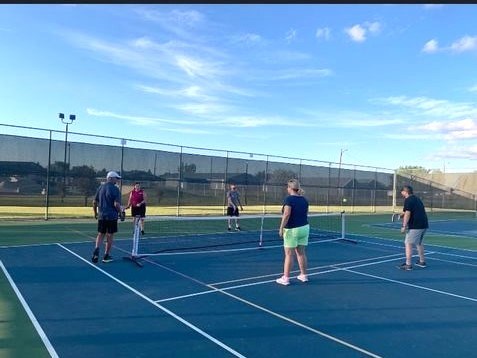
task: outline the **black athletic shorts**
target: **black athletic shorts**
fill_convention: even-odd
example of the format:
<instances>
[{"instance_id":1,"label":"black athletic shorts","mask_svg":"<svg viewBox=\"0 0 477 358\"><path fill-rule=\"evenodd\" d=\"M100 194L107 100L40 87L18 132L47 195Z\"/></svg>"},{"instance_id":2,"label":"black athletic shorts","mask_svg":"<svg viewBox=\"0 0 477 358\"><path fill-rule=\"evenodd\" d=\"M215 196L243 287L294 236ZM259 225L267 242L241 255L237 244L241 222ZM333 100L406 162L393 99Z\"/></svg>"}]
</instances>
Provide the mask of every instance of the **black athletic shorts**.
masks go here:
<instances>
[{"instance_id":1,"label":"black athletic shorts","mask_svg":"<svg viewBox=\"0 0 477 358\"><path fill-rule=\"evenodd\" d=\"M108 233L114 234L118 231L118 227L117 220L105 220L99 219L98 222L98 232L103 234Z\"/></svg>"},{"instance_id":2,"label":"black athletic shorts","mask_svg":"<svg viewBox=\"0 0 477 358\"><path fill-rule=\"evenodd\" d=\"M238 217L239 215L239 210L237 206L235 209L232 207L227 207L227 215L230 216L234 216Z\"/></svg>"},{"instance_id":3,"label":"black athletic shorts","mask_svg":"<svg viewBox=\"0 0 477 358\"><path fill-rule=\"evenodd\" d=\"M146 205L142 205L138 207L136 206L132 206L131 209L131 215L132 217L139 216L142 218L146 217L145 216L146 210Z\"/></svg>"}]
</instances>

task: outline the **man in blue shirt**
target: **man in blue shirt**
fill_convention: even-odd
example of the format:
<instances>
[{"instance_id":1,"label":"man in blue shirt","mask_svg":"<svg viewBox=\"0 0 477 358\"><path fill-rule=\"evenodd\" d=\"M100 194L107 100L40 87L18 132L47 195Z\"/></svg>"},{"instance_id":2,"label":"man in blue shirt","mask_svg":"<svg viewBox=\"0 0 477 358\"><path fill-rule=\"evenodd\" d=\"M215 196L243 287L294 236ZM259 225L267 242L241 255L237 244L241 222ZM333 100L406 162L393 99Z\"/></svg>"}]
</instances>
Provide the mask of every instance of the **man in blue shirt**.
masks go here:
<instances>
[{"instance_id":1,"label":"man in blue shirt","mask_svg":"<svg viewBox=\"0 0 477 358\"><path fill-rule=\"evenodd\" d=\"M98 232L95 244L95 247L92 258L92 263L97 263L99 256L99 249L105 236L107 240L105 247L105 253L101 262L110 262L113 260L110 252L112 248L114 235L118 230L118 226L117 222L119 215L122 222L125 216L121 204L121 195L119 189L116 185L117 181L122 178L114 170L107 173L107 181L98 188L93 203L93 209L95 217L98 219Z\"/></svg>"}]
</instances>

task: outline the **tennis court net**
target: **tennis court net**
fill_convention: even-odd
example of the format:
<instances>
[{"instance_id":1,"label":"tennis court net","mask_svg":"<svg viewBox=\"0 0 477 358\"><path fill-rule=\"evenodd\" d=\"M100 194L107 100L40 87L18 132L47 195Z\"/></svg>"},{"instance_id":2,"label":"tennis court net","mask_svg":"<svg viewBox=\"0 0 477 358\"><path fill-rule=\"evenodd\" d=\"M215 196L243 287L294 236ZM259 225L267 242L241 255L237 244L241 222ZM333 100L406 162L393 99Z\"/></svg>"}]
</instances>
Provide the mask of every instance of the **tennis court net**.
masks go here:
<instances>
[{"instance_id":1,"label":"tennis court net","mask_svg":"<svg viewBox=\"0 0 477 358\"><path fill-rule=\"evenodd\" d=\"M141 257L171 253L223 250L243 250L248 248L265 247L275 245L281 245L282 240L278 234L278 230L282 215L240 215L238 223L241 230L236 230L235 219L231 218L231 231L228 230L228 216L182 217L151 216L146 218L146 235L140 235L139 220L136 220L133 238L133 246L131 253L133 257ZM309 214L308 219L310 226L310 233L309 242L311 243L327 240L336 240L345 239L345 213L321 213L319 214Z\"/></svg>"}]
</instances>

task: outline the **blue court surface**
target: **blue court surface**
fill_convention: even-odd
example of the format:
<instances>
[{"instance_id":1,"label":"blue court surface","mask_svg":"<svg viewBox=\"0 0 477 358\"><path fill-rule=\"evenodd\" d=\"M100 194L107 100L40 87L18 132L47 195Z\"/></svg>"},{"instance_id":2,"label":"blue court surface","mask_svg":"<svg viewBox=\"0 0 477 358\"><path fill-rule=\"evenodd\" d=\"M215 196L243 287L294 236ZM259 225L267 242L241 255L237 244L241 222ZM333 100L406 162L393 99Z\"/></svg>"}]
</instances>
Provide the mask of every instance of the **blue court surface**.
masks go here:
<instances>
[{"instance_id":1,"label":"blue court surface","mask_svg":"<svg viewBox=\"0 0 477 358\"><path fill-rule=\"evenodd\" d=\"M429 220L429 226L428 233L442 234L452 236L463 236L477 239L477 224L475 219L447 219L443 220ZM374 224L372 226L386 227L392 229L400 229L402 223L399 221L395 222Z\"/></svg>"},{"instance_id":2,"label":"blue court surface","mask_svg":"<svg viewBox=\"0 0 477 358\"><path fill-rule=\"evenodd\" d=\"M91 264L92 242L0 248L1 266L24 306L52 357L306 357L476 357L477 350L477 252L440 247L426 246L428 268L414 267L413 271L401 271L395 267L404 261L403 244L395 241L352 235L356 243L340 240L324 240L308 245L309 282L303 283L292 277L290 286L281 286L274 282L282 273L283 251L279 242L268 243L261 250L257 246L189 252L170 252L141 259L142 267L122 258L131 252L131 240L116 240L111 263Z\"/></svg>"}]
</instances>

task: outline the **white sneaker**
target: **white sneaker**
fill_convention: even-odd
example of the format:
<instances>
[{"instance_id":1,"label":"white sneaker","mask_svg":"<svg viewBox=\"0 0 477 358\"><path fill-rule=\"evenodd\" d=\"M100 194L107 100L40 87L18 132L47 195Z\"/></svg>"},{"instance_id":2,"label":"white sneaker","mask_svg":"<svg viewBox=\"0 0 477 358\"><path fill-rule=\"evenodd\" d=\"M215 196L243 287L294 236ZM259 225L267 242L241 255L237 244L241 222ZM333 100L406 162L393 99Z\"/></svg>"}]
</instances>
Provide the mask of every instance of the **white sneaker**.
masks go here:
<instances>
[{"instance_id":1,"label":"white sneaker","mask_svg":"<svg viewBox=\"0 0 477 358\"><path fill-rule=\"evenodd\" d=\"M306 275L301 275L301 274L297 276L297 279L302 282L308 282L309 280L308 281L308 276Z\"/></svg>"},{"instance_id":2,"label":"white sneaker","mask_svg":"<svg viewBox=\"0 0 477 358\"><path fill-rule=\"evenodd\" d=\"M276 278L276 283L283 285L285 285L285 286L290 284L289 280L290 279L284 276L283 276L281 277L277 279Z\"/></svg>"}]
</instances>

